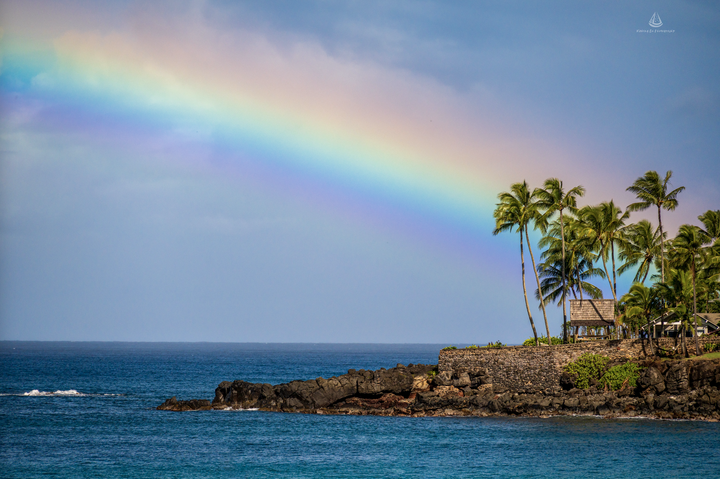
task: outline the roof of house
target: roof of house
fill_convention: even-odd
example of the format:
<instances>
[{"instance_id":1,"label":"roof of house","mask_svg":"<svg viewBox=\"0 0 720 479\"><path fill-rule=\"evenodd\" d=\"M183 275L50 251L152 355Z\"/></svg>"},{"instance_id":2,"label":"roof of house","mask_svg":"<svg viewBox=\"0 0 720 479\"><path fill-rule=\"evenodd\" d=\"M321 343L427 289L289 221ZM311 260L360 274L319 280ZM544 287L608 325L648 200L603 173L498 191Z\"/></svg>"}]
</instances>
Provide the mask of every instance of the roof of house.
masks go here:
<instances>
[{"instance_id":1,"label":"roof of house","mask_svg":"<svg viewBox=\"0 0 720 479\"><path fill-rule=\"evenodd\" d=\"M720 328L720 313L697 313L697 316L701 318L704 325L709 325L712 329L716 329ZM654 325L659 324L663 322L667 324L671 323L675 320L676 314L673 312L669 312L653 320L648 323ZM645 329L647 325L646 325L641 329Z\"/></svg>"},{"instance_id":2,"label":"roof of house","mask_svg":"<svg viewBox=\"0 0 720 479\"><path fill-rule=\"evenodd\" d=\"M698 313L698 317L699 316L706 321L710 322L716 326L720 326L720 313Z\"/></svg>"},{"instance_id":3,"label":"roof of house","mask_svg":"<svg viewBox=\"0 0 720 479\"><path fill-rule=\"evenodd\" d=\"M570 300L570 326L607 326L614 325L615 321L615 302L611 299L585 299L581 300Z\"/></svg>"}]
</instances>

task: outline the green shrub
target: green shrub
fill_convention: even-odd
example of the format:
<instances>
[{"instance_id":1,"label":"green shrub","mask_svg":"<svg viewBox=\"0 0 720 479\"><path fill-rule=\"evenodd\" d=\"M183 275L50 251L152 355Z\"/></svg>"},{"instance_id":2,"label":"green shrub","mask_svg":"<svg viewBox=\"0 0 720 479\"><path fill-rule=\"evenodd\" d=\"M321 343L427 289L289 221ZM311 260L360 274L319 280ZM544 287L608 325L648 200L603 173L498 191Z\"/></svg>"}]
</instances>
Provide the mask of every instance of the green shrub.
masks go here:
<instances>
[{"instance_id":1,"label":"green shrub","mask_svg":"<svg viewBox=\"0 0 720 479\"><path fill-rule=\"evenodd\" d=\"M448 346L444 348L441 349L444 350L454 350L458 349L457 347L453 346Z\"/></svg>"},{"instance_id":2,"label":"green shrub","mask_svg":"<svg viewBox=\"0 0 720 479\"><path fill-rule=\"evenodd\" d=\"M613 390L619 390L625 385L633 388L637 386L637 380L639 376L640 367L636 363L628 362L627 363L610 367L599 380L599 387L602 388L608 386Z\"/></svg>"},{"instance_id":3,"label":"green shrub","mask_svg":"<svg viewBox=\"0 0 720 479\"><path fill-rule=\"evenodd\" d=\"M576 376L575 384L577 388L584 389L589 388L591 379L599 380L606 370L609 359L608 357L589 353L585 353L576 360L565 366L564 371L572 375Z\"/></svg>"},{"instance_id":4,"label":"green shrub","mask_svg":"<svg viewBox=\"0 0 720 479\"><path fill-rule=\"evenodd\" d=\"M473 344L473 345L468 346L464 349L479 349L479 347L478 346Z\"/></svg>"},{"instance_id":5,"label":"green shrub","mask_svg":"<svg viewBox=\"0 0 720 479\"><path fill-rule=\"evenodd\" d=\"M704 348L705 352L712 352L717 350L720 349L720 344L718 343L706 343L705 345L704 343Z\"/></svg>"},{"instance_id":6,"label":"green shrub","mask_svg":"<svg viewBox=\"0 0 720 479\"><path fill-rule=\"evenodd\" d=\"M551 345L563 344L562 338L553 336L551 338ZM529 338L522 343L523 346L535 346L535 338ZM539 336L538 341L542 344L548 344L547 337L543 336Z\"/></svg>"},{"instance_id":7,"label":"green shrub","mask_svg":"<svg viewBox=\"0 0 720 479\"><path fill-rule=\"evenodd\" d=\"M490 342L485 346L482 347L484 348L489 348L504 347L507 345L499 341L495 341L497 342Z\"/></svg>"},{"instance_id":8,"label":"green shrub","mask_svg":"<svg viewBox=\"0 0 720 479\"><path fill-rule=\"evenodd\" d=\"M437 370L433 369L427 373L428 378L430 379L434 378L437 374Z\"/></svg>"}]
</instances>

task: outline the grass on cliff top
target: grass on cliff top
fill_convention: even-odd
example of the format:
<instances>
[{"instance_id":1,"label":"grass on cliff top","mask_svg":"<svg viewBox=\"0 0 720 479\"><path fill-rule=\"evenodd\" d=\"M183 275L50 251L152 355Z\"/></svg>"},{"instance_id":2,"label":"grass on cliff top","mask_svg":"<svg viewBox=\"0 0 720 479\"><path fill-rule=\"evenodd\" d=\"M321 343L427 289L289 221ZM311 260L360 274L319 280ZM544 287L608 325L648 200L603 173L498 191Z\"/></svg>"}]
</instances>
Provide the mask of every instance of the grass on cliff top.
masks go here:
<instances>
[{"instance_id":1,"label":"grass on cliff top","mask_svg":"<svg viewBox=\"0 0 720 479\"><path fill-rule=\"evenodd\" d=\"M700 356L694 356L687 358L681 358L681 360L699 361L704 360L709 360L720 359L720 351L716 351L718 352L706 353ZM672 358L661 358L662 361L676 360L678 359Z\"/></svg>"},{"instance_id":2,"label":"grass on cliff top","mask_svg":"<svg viewBox=\"0 0 720 479\"><path fill-rule=\"evenodd\" d=\"M720 351L716 351L718 352L713 352L704 354L701 356L692 358L690 359L699 360L707 360L720 359Z\"/></svg>"}]
</instances>

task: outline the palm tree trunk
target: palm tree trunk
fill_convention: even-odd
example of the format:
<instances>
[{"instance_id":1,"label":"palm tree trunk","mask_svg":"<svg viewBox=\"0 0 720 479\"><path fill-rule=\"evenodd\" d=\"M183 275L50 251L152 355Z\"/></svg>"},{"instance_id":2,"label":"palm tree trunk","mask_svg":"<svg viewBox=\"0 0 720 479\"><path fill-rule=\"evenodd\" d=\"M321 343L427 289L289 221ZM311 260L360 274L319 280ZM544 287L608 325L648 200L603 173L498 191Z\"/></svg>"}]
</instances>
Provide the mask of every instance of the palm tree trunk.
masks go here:
<instances>
[{"instance_id":1,"label":"palm tree trunk","mask_svg":"<svg viewBox=\"0 0 720 479\"><path fill-rule=\"evenodd\" d=\"M581 279L579 272L579 267L576 271L576 275L578 283L578 289L580 294L580 298L581 302L584 298L583 297L583 291Z\"/></svg>"},{"instance_id":2,"label":"palm tree trunk","mask_svg":"<svg viewBox=\"0 0 720 479\"><path fill-rule=\"evenodd\" d=\"M617 293L616 271L615 257L614 252L614 242L612 241L610 242L611 248L612 263L613 281L613 289L614 297L616 297Z\"/></svg>"},{"instance_id":3,"label":"palm tree trunk","mask_svg":"<svg viewBox=\"0 0 720 479\"><path fill-rule=\"evenodd\" d=\"M697 312L696 289L696 271L694 257L692 262L691 267L693 286L693 334L695 342L696 350L696 355L700 357L701 353L697 331Z\"/></svg>"},{"instance_id":4,"label":"palm tree trunk","mask_svg":"<svg viewBox=\"0 0 720 479\"><path fill-rule=\"evenodd\" d=\"M603 253L604 246L602 242L601 243L601 257L603 265L603 268L608 279L609 285L615 301L617 304L617 298L614 290L613 287L607 267L606 260Z\"/></svg>"},{"instance_id":5,"label":"palm tree trunk","mask_svg":"<svg viewBox=\"0 0 720 479\"><path fill-rule=\"evenodd\" d=\"M664 255L664 238L661 217L661 206L662 205L658 204L658 217L660 234L661 244L661 282L665 282L664 268L665 264Z\"/></svg>"},{"instance_id":6,"label":"palm tree trunk","mask_svg":"<svg viewBox=\"0 0 720 479\"><path fill-rule=\"evenodd\" d=\"M645 281L649 273L650 268L649 264L648 266L641 282L644 286L644 281Z\"/></svg>"},{"instance_id":7,"label":"palm tree trunk","mask_svg":"<svg viewBox=\"0 0 720 479\"><path fill-rule=\"evenodd\" d=\"M566 299L566 286L565 263L565 249L564 226L563 210L561 207L560 212L561 235L562 245L562 285L563 289L562 291L563 313L563 343L567 343L567 322ZM549 344L551 344L550 338L548 338Z\"/></svg>"},{"instance_id":8,"label":"palm tree trunk","mask_svg":"<svg viewBox=\"0 0 720 479\"><path fill-rule=\"evenodd\" d=\"M614 241L610 240L611 252L612 265L613 281L612 290L613 292L613 296L615 300L615 306L617 309L617 293L616 272L616 268L614 250ZM626 331L622 334L626 335ZM614 317L614 323L616 322ZM623 328L624 330L627 328Z\"/></svg>"},{"instance_id":9,"label":"palm tree trunk","mask_svg":"<svg viewBox=\"0 0 720 479\"><path fill-rule=\"evenodd\" d=\"M550 337L551 339L549 328L545 306L540 287L540 282L539 277L534 259L534 256L531 248L531 244L528 232L526 227L525 229L525 233L528 247L536 279L538 290L540 293L540 300L541 308L543 313L549 345L551 342Z\"/></svg>"},{"instance_id":10,"label":"palm tree trunk","mask_svg":"<svg viewBox=\"0 0 720 479\"><path fill-rule=\"evenodd\" d=\"M522 281L524 297L529 320L530 322L535 340L536 346L539 346L539 341L529 305L526 288L525 275L524 250L523 252L523 228L521 228L520 235L520 251L521 255L522 275Z\"/></svg>"}]
</instances>

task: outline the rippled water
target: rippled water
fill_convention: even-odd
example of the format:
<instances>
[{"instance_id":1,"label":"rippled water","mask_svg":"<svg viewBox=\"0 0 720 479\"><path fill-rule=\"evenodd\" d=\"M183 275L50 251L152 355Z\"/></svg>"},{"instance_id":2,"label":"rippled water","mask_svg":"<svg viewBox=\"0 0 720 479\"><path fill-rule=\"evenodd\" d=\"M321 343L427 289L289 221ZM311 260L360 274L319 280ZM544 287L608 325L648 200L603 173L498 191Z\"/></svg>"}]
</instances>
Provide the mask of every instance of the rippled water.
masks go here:
<instances>
[{"instance_id":1,"label":"rippled water","mask_svg":"<svg viewBox=\"0 0 720 479\"><path fill-rule=\"evenodd\" d=\"M439 345L181 344L115 343L24 343L0 342L0 477L339 477L720 477L720 423L642 420L605 420L594 418L394 418L300 415L246 411L221 411L174 413L153 410L168 397L211 399L219 381L237 379L274 383L344 374L349 368L373 369L411 363L436 363Z\"/></svg>"}]
</instances>

